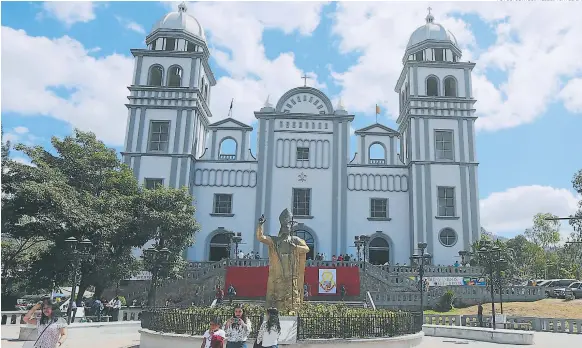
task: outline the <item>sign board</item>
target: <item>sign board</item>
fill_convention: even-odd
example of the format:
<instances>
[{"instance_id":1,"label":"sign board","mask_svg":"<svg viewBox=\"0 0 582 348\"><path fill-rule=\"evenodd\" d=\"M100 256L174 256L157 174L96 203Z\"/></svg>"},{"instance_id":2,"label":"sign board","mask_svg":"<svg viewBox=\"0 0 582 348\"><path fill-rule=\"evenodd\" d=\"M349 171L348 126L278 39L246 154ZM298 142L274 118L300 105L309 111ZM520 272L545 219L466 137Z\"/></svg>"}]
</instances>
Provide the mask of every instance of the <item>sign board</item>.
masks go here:
<instances>
[{"instance_id":1,"label":"sign board","mask_svg":"<svg viewBox=\"0 0 582 348\"><path fill-rule=\"evenodd\" d=\"M430 287L437 286L462 286L466 285L477 286L485 286L486 284L485 278L479 277L426 277L425 279L427 280Z\"/></svg>"},{"instance_id":2,"label":"sign board","mask_svg":"<svg viewBox=\"0 0 582 348\"><path fill-rule=\"evenodd\" d=\"M124 280L133 280L131 281L140 280L151 280L152 276L151 273L152 272L142 271L131 277Z\"/></svg>"},{"instance_id":3,"label":"sign board","mask_svg":"<svg viewBox=\"0 0 582 348\"><path fill-rule=\"evenodd\" d=\"M337 294L337 276L336 269L319 269L318 287L319 289L318 294Z\"/></svg>"}]
</instances>

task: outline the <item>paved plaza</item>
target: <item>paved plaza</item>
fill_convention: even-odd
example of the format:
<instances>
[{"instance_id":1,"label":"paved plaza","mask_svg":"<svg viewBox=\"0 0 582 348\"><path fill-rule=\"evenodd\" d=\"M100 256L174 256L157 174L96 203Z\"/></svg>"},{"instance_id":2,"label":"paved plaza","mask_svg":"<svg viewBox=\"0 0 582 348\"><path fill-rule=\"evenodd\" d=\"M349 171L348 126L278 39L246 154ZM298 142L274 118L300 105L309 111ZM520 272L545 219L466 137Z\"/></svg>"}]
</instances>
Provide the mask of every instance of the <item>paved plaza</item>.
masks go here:
<instances>
[{"instance_id":1,"label":"paved plaza","mask_svg":"<svg viewBox=\"0 0 582 348\"><path fill-rule=\"evenodd\" d=\"M139 334L137 331L133 332L95 332L95 330L83 330L76 329L71 334L69 339L62 347L69 348L77 347L92 348L139 348ZM560 347L578 347L582 345L582 335L536 332L535 335L535 345L529 347L541 348ZM417 348L451 348L469 344L473 347L486 348L491 348L516 347L512 345L479 342L460 339L433 337L424 337L422 344ZM1 326L1 343L2 347L13 348L21 348L25 342L17 341L19 330L19 326Z\"/></svg>"}]
</instances>

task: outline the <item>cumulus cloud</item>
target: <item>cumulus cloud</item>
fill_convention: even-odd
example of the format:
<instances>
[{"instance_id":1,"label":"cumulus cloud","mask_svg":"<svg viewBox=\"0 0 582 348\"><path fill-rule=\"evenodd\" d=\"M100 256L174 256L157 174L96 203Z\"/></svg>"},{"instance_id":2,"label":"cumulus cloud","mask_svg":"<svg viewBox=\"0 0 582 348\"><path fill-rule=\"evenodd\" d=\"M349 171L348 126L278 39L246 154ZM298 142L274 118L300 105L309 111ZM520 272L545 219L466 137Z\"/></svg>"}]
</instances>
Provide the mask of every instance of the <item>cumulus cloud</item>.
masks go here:
<instances>
[{"instance_id":1,"label":"cumulus cloud","mask_svg":"<svg viewBox=\"0 0 582 348\"><path fill-rule=\"evenodd\" d=\"M559 95L560 98L563 102L566 109L573 113L582 113L582 78L577 78L569 81L561 91Z\"/></svg>"},{"instance_id":2,"label":"cumulus cloud","mask_svg":"<svg viewBox=\"0 0 582 348\"><path fill-rule=\"evenodd\" d=\"M579 83L574 80L582 71L582 61L574 52L582 52L582 23L577 19L580 7L574 3L533 3L525 7L519 4L501 3L440 3L434 12L437 22L442 24L456 36L463 53L463 60L476 61L477 66L473 74L474 95L477 100L478 129L491 130L508 128L531 122L544 113L550 103L560 100L557 96L563 82L567 83L560 96L570 110L577 110L580 103ZM334 22L333 31L340 39L339 46L340 52L360 52L361 56L356 64L341 72L334 72L333 76L342 89L342 94L347 105L357 111L370 110L373 105L381 100L394 119L398 113L398 96L393 90L402 68L402 59L410 34L424 23L426 3L410 3L405 6L394 3L339 3L338 10L333 14ZM491 47L480 47L469 24L458 18L458 14L477 14L496 33L496 41ZM497 69L507 75L507 80L498 86L486 77L489 69Z\"/></svg>"},{"instance_id":3,"label":"cumulus cloud","mask_svg":"<svg viewBox=\"0 0 582 348\"><path fill-rule=\"evenodd\" d=\"M133 70L133 59L127 56L114 54L98 58L90 56L91 51L78 41L67 36L55 39L39 36L31 36L22 30L16 30L9 27L2 27L2 84L11 88L2 88L2 112L13 112L23 115L45 115L64 121L74 127L95 132L100 139L112 145L121 145L125 135L127 112L125 105L128 93L126 86L130 84ZM55 88L68 91L64 95L55 93Z\"/></svg>"},{"instance_id":4,"label":"cumulus cloud","mask_svg":"<svg viewBox=\"0 0 582 348\"><path fill-rule=\"evenodd\" d=\"M35 135L31 134L28 128L23 126L18 126L11 129L3 135L2 142L10 141L12 145L20 143L30 146L38 143L39 138Z\"/></svg>"},{"instance_id":5,"label":"cumulus cloud","mask_svg":"<svg viewBox=\"0 0 582 348\"><path fill-rule=\"evenodd\" d=\"M68 1L64 2L52 1L43 2L43 11L38 15L52 17L60 21L68 27L69 27L78 22L88 22L95 19L95 12L94 12L96 5L89 1Z\"/></svg>"},{"instance_id":6,"label":"cumulus cloud","mask_svg":"<svg viewBox=\"0 0 582 348\"><path fill-rule=\"evenodd\" d=\"M486 230L491 231L499 235L512 235L524 232L525 228L530 228L532 225L533 216L538 213L550 213L561 217L565 217L576 212L578 202L582 197L578 196L567 189L562 189L545 186L534 185L532 186L523 186L511 188L505 191L492 193L486 198L480 201L481 224ZM572 230L570 225L566 223L561 223L561 233L564 238L569 235Z\"/></svg>"}]
</instances>

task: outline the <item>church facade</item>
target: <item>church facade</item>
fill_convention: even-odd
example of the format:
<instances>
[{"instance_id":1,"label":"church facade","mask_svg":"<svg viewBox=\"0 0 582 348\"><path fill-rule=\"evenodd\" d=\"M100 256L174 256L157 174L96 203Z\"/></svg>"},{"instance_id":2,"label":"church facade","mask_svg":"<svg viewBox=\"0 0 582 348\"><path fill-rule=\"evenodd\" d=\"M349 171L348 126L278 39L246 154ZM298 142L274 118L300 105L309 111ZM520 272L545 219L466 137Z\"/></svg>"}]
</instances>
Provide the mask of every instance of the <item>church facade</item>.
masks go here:
<instances>
[{"instance_id":1,"label":"church facade","mask_svg":"<svg viewBox=\"0 0 582 348\"><path fill-rule=\"evenodd\" d=\"M235 249L234 243L229 245L228 230L240 234L243 242L237 247L244 252L258 251L266 258L266 251L254 237L257 220L263 213L266 217L265 234L277 234L279 229L278 216L284 208L291 208L296 222L295 233L304 239L312 250L309 256L322 252L328 256L344 254L358 255L353 241L356 236L370 236L367 259L374 263L409 264L418 242L426 242L434 264L451 264L478 238L480 230L475 142L475 112L471 84L471 72L475 64L463 61L455 37L428 15L425 23L412 34L402 60L403 68L395 87L400 99L400 111L396 130L377 123L354 132L358 143L355 156L350 149L350 126L355 117L340 104L334 106L326 95L319 90L305 86L288 90L274 105L268 102L255 112L256 128L230 118L213 123L209 102L216 82L209 64L209 53L203 28L182 3L177 12L172 12L160 19L146 39L147 48L131 50L135 60L135 71L129 94L127 133L123 159L132 169L139 182L149 188L159 185L188 188L197 209L196 218L202 227L195 237L196 242L187 252L187 259L194 261L220 260ZM250 143L250 135L255 130L257 137L256 147Z\"/></svg>"}]
</instances>

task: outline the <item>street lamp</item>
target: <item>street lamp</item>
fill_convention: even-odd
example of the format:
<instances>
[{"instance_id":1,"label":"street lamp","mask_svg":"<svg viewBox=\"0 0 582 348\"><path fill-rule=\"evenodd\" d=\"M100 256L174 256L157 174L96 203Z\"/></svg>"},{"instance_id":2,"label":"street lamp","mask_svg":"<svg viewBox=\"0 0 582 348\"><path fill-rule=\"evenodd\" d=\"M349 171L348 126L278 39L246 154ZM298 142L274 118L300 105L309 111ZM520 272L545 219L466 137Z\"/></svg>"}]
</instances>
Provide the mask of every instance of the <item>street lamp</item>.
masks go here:
<instances>
[{"instance_id":1,"label":"street lamp","mask_svg":"<svg viewBox=\"0 0 582 348\"><path fill-rule=\"evenodd\" d=\"M365 245L364 241L360 240L359 237L360 236L355 236L354 244L357 250L358 262L362 261L361 260L361 250L364 246Z\"/></svg>"},{"instance_id":2,"label":"street lamp","mask_svg":"<svg viewBox=\"0 0 582 348\"><path fill-rule=\"evenodd\" d=\"M232 242L236 243L235 244L235 258L238 258L239 248L239 244L241 244L242 240L242 234L241 232L237 232L235 236L232 237Z\"/></svg>"},{"instance_id":3,"label":"street lamp","mask_svg":"<svg viewBox=\"0 0 582 348\"><path fill-rule=\"evenodd\" d=\"M231 252L233 240L234 239L236 235L234 232L230 231L228 232L226 232L226 234L228 241L227 251L228 255L227 254L227 259L231 259ZM235 257L236 259L236 256Z\"/></svg>"},{"instance_id":4,"label":"street lamp","mask_svg":"<svg viewBox=\"0 0 582 348\"><path fill-rule=\"evenodd\" d=\"M66 238L65 242L68 253L68 255L72 260L71 264L72 268L72 282L71 295L69 300L69 304L67 308L67 324L71 324L72 304L75 300L75 295L77 282L77 278L81 262L87 261L91 257L90 250L92 244L90 240L86 239L80 240L80 241L73 237L71 237L67 239Z\"/></svg>"},{"instance_id":5,"label":"street lamp","mask_svg":"<svg viewBox=\"0 0 582 348\"><path fill-rule=\"evenodd\" d=\"M418 243L418 249L420 252L420 254L414 253L411 258L417 262L420 261L419 268L419 281L420 299L421 303L420 308L422 319L424 319L424 300L423 296L424 288L424 271L425 261L430 260L431 256L427 251L426 253L427 243Z\"/></svg>"},{"instance_id":6,"label":"street lamp","mask_svg":"<svg viewBox=\"0 0 582 348\"><path fill-rule=\"evenodd\" d=\"M156 247L151 247L145 250L144 251L144 257L149 264L152 276L150 287L148 294L148 303L147 301L149 307L155 307L156 299L156 294L160 270L161 271L166 268L169 262L169 256L170 252L167 248L163 247L163 240L161 240Z\"/></svg>"},{"instance_id":7,"label":"street lamp","mask_svg":"<svg viewBox=\"0 0 582 348\"><path fill-rule=\"evenodd\" d=\"M461 257L461 262L462 266L466 266L469 262L470 264L470 259L473 254L471 252L463 250L462 250L458 252L460 257Z\"/></svg>"},{"instance_id":8,"label":"street lamp","mask_svg":"<svg viewBox=\"0 0 582 348\"><path fill-rule=\"evenodd\" d=\"M501 249L497 246L493 246L492 243L487 243L477 251L478 253L485 256L485 260L489 269L490 283L491 302L492 308L492 313L493 329L495 330L496 326L494 289L495 279L494 274L494 270L495 270L499 280L500 301L501 309L501 314L503 314L502 305L502 295L501 276L499 268L501 264L505 264L505 260L500 257Z\"/></svg>"}]
</instances>

